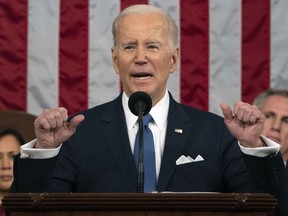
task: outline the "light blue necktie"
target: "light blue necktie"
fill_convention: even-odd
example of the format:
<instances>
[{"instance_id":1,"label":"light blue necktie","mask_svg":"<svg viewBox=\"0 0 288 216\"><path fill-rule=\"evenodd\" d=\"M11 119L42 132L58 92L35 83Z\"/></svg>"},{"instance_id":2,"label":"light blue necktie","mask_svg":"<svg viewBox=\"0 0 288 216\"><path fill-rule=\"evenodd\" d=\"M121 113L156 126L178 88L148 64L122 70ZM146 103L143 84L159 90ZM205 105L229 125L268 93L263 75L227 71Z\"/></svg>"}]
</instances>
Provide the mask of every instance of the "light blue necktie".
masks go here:
<instances>
[{"instance_id":1,"label":"light blue necktie","mask_svg":"<svg viewBox=\"0 0 288 216\"><path fill-rule=\"evenodd\" d=\"M148 115L143 116L143 132L144 160L144 191L145 193L150 192L157 189L156 188L157 181L156 174L155 157L154 144L153 135L148 125L153 119L151 115L147 114ZM136 164L136 168L138 164L139 144L139 130L138 130L135 141L134 153L134 157Z\"/></svg>"}]
</instances>

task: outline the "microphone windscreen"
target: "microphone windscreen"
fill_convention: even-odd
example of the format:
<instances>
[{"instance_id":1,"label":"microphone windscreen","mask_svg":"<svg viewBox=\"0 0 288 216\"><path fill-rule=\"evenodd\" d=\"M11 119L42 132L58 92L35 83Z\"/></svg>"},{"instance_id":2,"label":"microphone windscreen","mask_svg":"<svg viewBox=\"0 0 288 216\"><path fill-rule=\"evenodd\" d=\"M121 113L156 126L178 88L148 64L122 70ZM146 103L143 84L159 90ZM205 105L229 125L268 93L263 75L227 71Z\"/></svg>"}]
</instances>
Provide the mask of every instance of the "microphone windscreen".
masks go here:
<instances>
[{"instance_id":1,"label":"microphone windscreen","mask_svg":"<svg viewBox=\"0 0 288 216\"><path fill-rule=\"evenodd\" d=\"M139 112L142 112L143 116L144 116L150 112L152 106L152 102L151 98L147 93L140 91L133 93L129 98L128 105L130 110L134 115L138 116Z\"/></svg>"}]
</instances>

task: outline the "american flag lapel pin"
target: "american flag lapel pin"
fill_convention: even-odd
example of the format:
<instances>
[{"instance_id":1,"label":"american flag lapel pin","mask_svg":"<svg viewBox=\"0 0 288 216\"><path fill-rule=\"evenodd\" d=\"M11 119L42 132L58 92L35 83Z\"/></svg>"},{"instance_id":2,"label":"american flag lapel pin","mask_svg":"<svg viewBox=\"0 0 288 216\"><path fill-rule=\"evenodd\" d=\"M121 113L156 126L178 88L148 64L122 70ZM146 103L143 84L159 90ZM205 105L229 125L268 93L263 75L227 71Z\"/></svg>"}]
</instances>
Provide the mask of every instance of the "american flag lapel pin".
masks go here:
<instances>
[{"instance_id":1,"label":"american flag lapel pin","mask_svg":"<svg viewBox=\"0 0 288 216\"><path fill-rule=\"evenodd\" d=\"M182 134L183 132L183 130L179 128L175 128L175 130L173 130L177 133L178 133Z\"/></svg>"}]
</instances>

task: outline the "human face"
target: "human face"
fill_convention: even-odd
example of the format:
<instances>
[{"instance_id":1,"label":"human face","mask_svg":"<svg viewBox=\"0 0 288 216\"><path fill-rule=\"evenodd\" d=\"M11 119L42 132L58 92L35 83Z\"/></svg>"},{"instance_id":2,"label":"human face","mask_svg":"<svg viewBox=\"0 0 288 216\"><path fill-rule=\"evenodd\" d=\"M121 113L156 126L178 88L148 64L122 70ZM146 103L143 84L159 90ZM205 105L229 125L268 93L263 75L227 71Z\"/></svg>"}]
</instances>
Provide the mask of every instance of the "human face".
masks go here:
<instances>
[{"instance_id":1,"label":"human face","mask_svg":"<svg viewBox=\"0 0 288 216\"><path fill-rule=\"evenodd\" d=\"M7 135L0 138L0 191L8 191L12 183L13 179L13 160L15 155L19 153L20 144L19 143L17 139L12 135Z\"/></svg>"},{"instance_id":2,"label":"human face","mask_svg":"<svg viewBox=\"0 0 288 216\"><path fill-rule=\"evenodd\" d=\"M174 72L176 70L178 59L178 48L173 48L169 41L169 34L167 22L163 15L151 13L149 14L133 14L122 17L119 23L116 41L116 45L112 48L112 56L113 66L117 74L119 74L124 90L128 97L136 91L143 91L149 94L152 99L152 105L155 105L164 96L167 86L167 81L170 73Z\"/></svg>"},{"instance_id":3,"label":"human face","mask_svg":"<svg viewBox=\"0 0 288 216\"><path fill-rule=\"evenodd\" d=\"M265 122L264 124L263 135L280 144L282 148L280 148L283 159L287 161L288 159L288 98L283 96L273 95L268 97L267 97L265 101L261 107L259 107L260 109L264 114L266 118Z\"/></svg>"}]
</instances>

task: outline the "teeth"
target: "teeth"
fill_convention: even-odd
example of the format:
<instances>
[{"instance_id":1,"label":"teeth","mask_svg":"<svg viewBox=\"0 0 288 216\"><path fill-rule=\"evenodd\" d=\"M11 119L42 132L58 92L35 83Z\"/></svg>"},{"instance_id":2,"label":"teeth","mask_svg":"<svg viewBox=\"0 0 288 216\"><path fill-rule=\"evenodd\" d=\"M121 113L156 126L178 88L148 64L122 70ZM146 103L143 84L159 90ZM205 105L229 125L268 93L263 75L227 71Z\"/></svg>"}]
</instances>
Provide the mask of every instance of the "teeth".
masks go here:
<instances>
[{"instance_id":1,"label":"teeth","mask_svg":"<svg viewBox=\"0 0 288 216\"><path fill-rule=\"evenodd\" d=\"M142 77L135 77L136 79L143 80L149 79L151 76L146 76Z\"/></svg>"},{"instance_id":2,"label":"teeth","mask_svg":"<svg viewBox=\"0 0 288 216\"><path fill-rule=\"evenodd\" d=\"M146 76L134 76L135 79L144 80L148 79L152 76L148 75Z\"/></svg>"}]
</instances>

